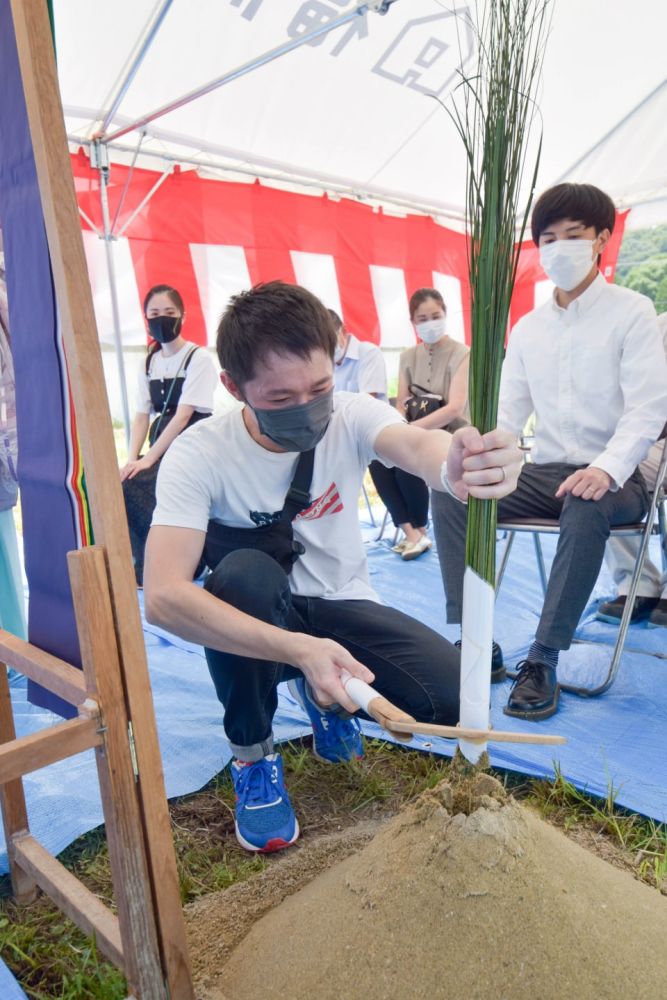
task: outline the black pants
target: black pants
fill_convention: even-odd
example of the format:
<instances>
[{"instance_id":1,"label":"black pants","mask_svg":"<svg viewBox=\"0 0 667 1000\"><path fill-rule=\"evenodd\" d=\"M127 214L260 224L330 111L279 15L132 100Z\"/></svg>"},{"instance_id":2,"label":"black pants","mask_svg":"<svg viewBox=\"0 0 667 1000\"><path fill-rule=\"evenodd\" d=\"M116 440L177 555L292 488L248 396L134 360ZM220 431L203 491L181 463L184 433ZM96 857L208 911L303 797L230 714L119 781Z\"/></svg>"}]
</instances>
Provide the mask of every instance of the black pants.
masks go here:
<instances>
[{"instance_id":1,"label":"black pants","mask_svg":"<svg viewBox=\"0 0 667 1000\"><path fill-rule=\"evenodd\" d=\"M143 574L144 552L153 514L156 504L156 482L160 464L159 459L153 466L136 474L133 478L126 479L122 484L127 516L131 546L137 580L141 584Z\"/></svg>"},{"instance_id":2,"label":"black pants","mask_svg":"<svg viewBox=\"0 0 667 1000\"><path fill-rule=\"evenodd\" d=\"M374 687L384 696L421 721L449 724L457 723L459 711L459 651L439 634L399 611L368 600L342 601L292 596L288 577L273 558L258 550L241 549L226 556L204 584L207 590L235 607L263 621L288 630L336 640L375 674ZM272 750L272 721L278 704L277 685L301 674L291 665L240 656L206 648L205 655L218 697L224 707L224 726L234 754L245 760L257 760Z\"/></svg>"},{"instance_id":3,"label":"black pants","mask_svg":"<svg viewBox=\"0 0 667 1000\"><path fill-rule=\"evenodd\" d=\"M560 484L580 466L552 463L537 464L527 463L522 470L516 491L498 502L498 519L541 517L560 520L560 533L536 637L542 643L556 649L568 649L598 576L611 526L641 521L648 509L648 494L642 475L637 470L620 490L607 492L599 501L586 501L568 494L562 499L554 495ZM447 621L457 623L461 621L463 576L465 567L465 539L467 520L467 507L445 493L432 491L432 506L434 532L447 601Z\"/></svg>"},{"instance_id":4,"label":"black pants","mask_svg":"<svg viewBox=\"0 0 667 1000\"><path fill-rule=\"evenodd\" d=\"M407 522L416 528L425 527L428 521L429 491L425 482L420 478L395 467L389 469L376 459L369 465L369 471L377 492L389 512L395 527Z\"/></svg>"},{"instance_id":5,"label":"black pants","mask_svg":"<svg viewBox=\"0 0 667 1000\"><path fill-rule=\"evenodd\" d=\"M156 503L156 483L161 461L161 457L149 468L138 473L132 478L126 479L122 484L129 530L131 546L137 580L140 585L143 580L144 551ZM166 420L157 417L153 423L149 432L149 443L151 447L176 414L176 408L171 408ZM194 411L187 424L185 429L206 418L211 414ZM202 563L197 572L197 577L203 567Z\"/></svg>"}]
</instances>

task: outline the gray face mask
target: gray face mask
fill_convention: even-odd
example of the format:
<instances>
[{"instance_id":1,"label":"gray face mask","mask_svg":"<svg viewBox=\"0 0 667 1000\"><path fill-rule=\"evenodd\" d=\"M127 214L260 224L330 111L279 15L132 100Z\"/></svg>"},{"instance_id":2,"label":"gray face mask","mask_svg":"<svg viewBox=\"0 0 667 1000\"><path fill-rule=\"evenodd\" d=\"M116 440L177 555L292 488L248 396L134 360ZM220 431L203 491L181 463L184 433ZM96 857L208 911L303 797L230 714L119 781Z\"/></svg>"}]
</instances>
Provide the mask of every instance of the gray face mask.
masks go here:
<instances>
[{"instance_id":1,"label":"gray face mask","mask_svg":"<svg viewBox=\"0 0 667 1000\"><path fill-rule=\"evenodd\" d=\"M286 451L304 452L314 448L324 436L333 412L333 388L305 404L275 409L253 409L261 432Z\"/></svg>"}]
</instances>

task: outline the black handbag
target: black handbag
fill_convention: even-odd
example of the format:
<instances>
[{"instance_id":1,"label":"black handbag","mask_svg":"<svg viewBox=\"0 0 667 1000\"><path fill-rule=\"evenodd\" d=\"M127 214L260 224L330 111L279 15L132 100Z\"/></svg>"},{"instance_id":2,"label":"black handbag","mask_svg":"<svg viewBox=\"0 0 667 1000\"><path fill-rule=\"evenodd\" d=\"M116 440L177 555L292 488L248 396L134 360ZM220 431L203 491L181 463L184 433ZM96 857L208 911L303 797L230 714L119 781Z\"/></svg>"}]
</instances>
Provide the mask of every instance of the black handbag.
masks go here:
<instances>
[{"instance_id":1,"label":"black handbag","mask_svg":"<svg viewBox=\"0 0 667 1000\"><path fill-rule=\"evenodd\" d=\"M444 403L444 399L441 395L431 392L416 384L412 384L409 386L411 394L406 400L405 405L405 410L406 420L410 423L420 418L428 415L443 407Z\"/></svg>"},{"instance_id":2,"label":"black handbag","mask_svg":"<svg viewBox=\"0 0 667 1000\"><path fill-rule=\"evenodd\" d=\"M314 448L301 454L279 518L274 523L253 528L241 528L225 526L209 520L204 550L204 559L209 569L214 570L220 561L232 552L241 549L255 549L265 552L277 561L286 574L291 573L294 563L305 551L305 547L293 537L293 519L311 504L310 489L314 460Z\"/></svg>"}]
</instances>

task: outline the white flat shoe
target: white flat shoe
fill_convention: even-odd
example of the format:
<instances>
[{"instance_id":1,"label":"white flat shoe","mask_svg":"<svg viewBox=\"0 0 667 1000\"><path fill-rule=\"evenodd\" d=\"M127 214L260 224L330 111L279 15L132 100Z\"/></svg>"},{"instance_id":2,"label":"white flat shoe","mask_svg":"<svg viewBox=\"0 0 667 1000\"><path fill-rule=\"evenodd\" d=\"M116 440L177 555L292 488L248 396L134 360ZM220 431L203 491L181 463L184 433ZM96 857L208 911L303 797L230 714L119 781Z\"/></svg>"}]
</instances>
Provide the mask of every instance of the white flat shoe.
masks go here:
<instances>
[{"instance_id":1,"label":"white flat shoe","mask_svg":"<svg viewBox=\"0 0 667 1000\"><path fill-rule=\"evenodd\" d=\"M403 539L391 548L391 551L400 555L409 544L408 540L404 537Z\"/></svg>"},{"instance_id":2,"label":"white flat shoe","mask_svg":"<svg viewBox=\"0 0 667 1000\"><path fill-rule=\"evenodd\" d=\"M401 558L407 561L415 559L417 558L432 547L432 541L426 536L422 536L418 541L405 547L401 553Z\"/></svg>"}]
</instances>

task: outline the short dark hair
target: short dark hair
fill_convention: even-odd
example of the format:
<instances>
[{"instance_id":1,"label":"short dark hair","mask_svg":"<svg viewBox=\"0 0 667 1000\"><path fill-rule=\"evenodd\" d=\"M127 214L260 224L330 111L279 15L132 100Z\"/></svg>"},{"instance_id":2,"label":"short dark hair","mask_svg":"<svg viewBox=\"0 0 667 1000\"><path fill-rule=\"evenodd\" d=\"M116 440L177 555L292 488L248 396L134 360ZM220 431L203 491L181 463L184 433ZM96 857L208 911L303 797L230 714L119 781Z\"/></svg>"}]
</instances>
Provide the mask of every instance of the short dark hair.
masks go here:
<instances>
[{"instance_id":1,"label":"short dark hair","mask_svg":"<svg viewBox=\"0 0 667 1000\"><path fill-rule=\"evenodd\" d=\"M611 234L615 223L616 211L612 199L603 191L591 184L565 183L556 185L544 192L535 203L532 213L531 222L532 238L537 247L541 234L553 224L564 219L582 222L585 227L594 227L597 235L607 228Z\"/></svg>"},{"instance_id":2,"label":"short dark hair","mask_svg":"<svg viewBox=\"0 0 667 1000\"><path fill-rule=\"evenodd\" d=\"M149 289L144 298L143 305L143 309L144 315L146 315L150 299L155 295L163 293L167 294L176 308L183 314L185 310L184 302L179 292L172 286L165 284L158 284Z\"/></svg>"},{"instance_id":3,"label":"short dark hair","mask_svg":"<svg viewBox=\"0 0 667 1000\"><path fill-rule=\"evenodd\" d=\"M337 344L337 336L327 309L317 297L303 287L278 281L259 284L245 292L233 296L219 323L217 331L216 348L220 365L240 387L254 377L257 365L271 352L283 355L294 355L306 360L317 350L324 351L332 360Z\"/></svg>"},{"instance_id":4,"label":"short dark hair","mask_svg":"<svg viewBox=\"0 0 667 1000\"><path fill-rule=\"evenodd\" d=\"M342 322L341 318L335 310L328 308L327 311L331 320L334 325L335 332L338 332L342 326Z\"/></svg>"},{"instance_id":5,"label":"short dark hair","mask_svg":"<svg viewBox=\"0 0 667 1000\"><path fill-rule=\"evenodd\" d=\"M446 305L442 295L437 289L431 288L420 288L413 293L409 301L409 311L410 319L412 320L420 305L429 298L435 299L446 313Z\"/></svg>"}]
</instances>

